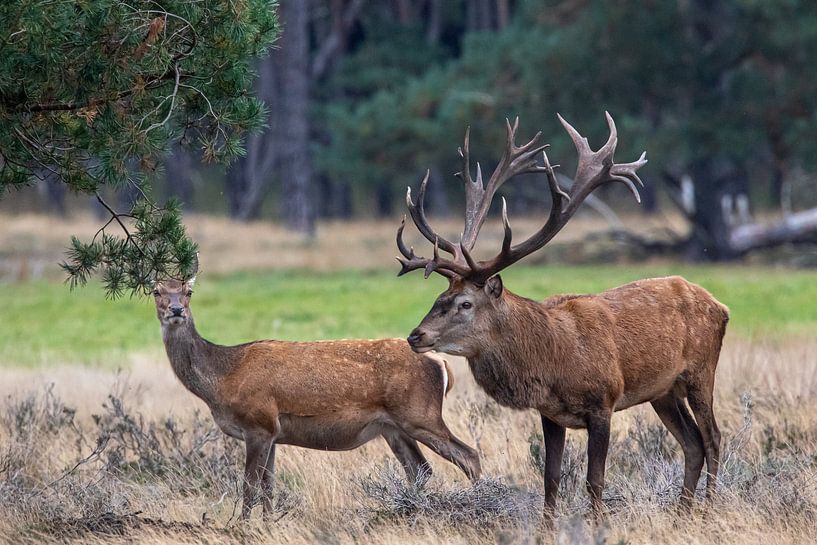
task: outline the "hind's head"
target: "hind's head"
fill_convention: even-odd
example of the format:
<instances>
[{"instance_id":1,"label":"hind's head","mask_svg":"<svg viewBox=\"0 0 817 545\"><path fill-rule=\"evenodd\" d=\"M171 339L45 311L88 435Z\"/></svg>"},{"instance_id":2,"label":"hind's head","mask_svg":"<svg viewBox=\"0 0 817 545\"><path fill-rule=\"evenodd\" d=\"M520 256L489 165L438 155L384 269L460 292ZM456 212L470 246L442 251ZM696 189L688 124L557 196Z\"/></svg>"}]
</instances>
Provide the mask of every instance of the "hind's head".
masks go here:
<instances>
[{"instance_id":1,"label":"hind's head","mask_svg":"<svg viewBox=\"0 0 817 545\"><path fill-rule=\"evenodd\" d=\"M163 326L175 327L186 323L191 317L189 306L193 292L192 288L195 280L183 281L172 279L161 281L156 283L154 287L153 294L155 301L158 319Z\"/></svg>"}]
</instances>

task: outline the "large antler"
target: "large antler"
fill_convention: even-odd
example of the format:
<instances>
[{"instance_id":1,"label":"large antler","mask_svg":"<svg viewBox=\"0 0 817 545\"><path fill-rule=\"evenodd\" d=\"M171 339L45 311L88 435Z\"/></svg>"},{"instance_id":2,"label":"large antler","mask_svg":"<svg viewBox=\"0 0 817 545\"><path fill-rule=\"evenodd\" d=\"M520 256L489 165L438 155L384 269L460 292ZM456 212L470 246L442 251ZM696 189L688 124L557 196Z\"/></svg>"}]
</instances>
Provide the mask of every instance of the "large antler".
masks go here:
<instances>
[{"instance_id":1,"label":"large antler","mask_svg":"<svg viewBox=\"0 0 817 545\"><path fill-rule=\"evenodd\" d=\"M530 141L521 146L516 146L515 138L519 123L518 116L512 125L506 118L507 141L504 152L487 184L483 184L482 171L478 162L476 169L476 180L471 178L470 155L470 128L466 130L463 147L457 149L462 159L462 170L456 174L463 180L466 197L465 223L460 242L456 244L442 237L433 230L426 219L424 208L424 199L429 176L428 171L420 185L416 205L412 199L410 186L407 191L406 200L410 215L421 234L434 245L434 257L429 259L415 255L413 248L408 248L401 238L405 224L405 217L397 233L397 245L403 257L398 259L402 266L399 275L418 269L424 269L426 278L435 271L447 277L458 276L464 277L471 274L470 259L468 251L472 249L489 210L494 194L503 183L514 176L522 173L542 171L542 167L536 165L536 155L545 149L548 145L536 145L541 133L537 133ZM453 260L439 257L439 249L453 255Z\"/></svg>"},{"instance_id":2,"label":"large antler","mask_svg":"<svg viewBox=\"0 0 817 545\"><path fill-rule=\"evenodd\" d=\"M505 233L502 248L499 254L490 260L475 262L465 249L465 257L471 271L465 277L476 282L483 282L500 271L546 245L567 223L585 199L597 188L607 183L614 182L624 183L634 195L636 201L640 203L640 197L636 183L643 188L643 183L635 172L647 162L644 151L637 161L623 164L614 163L613 157L617 143L617 130L613 119L608 112L605 112L610 134L605 146L594 152L590 147L587 139L559 115L559 120L571 138L579 155L577 168L573 184L568 195L561 189L557 181L554 169L543 151L544 167L541 168L546 174L552 199L552 207L546 224L523 242L515 246L511 246L512 232L507 217L506 205L503 198L503 221Z\"/></svg>"},{"instance_id":3,"label":"large antler","mask_svg":"<svg viewBox=\"0 0 817 545\"><path fill-rule=\"evenodd\" d=\"M621 182L628 186L639 203L640 199L637 185L644 186L635 172L647 162L644 151L638 160L631 163L615 164L613 158L617 142L617 131L613 118L605 111L610 134L605 146L594 152L585 138L559 115L558 118L573 141L579 156L574 182L568 195L560 188L554 170L544 150L547 146L536 146L540 133L526 144L518 148L514 142L519 118L512 125L507 121L508 138L505 151L487 185L483 187L481 169L478 163L476 181L470 179L469 132L466 132L464 146L459 151L463 161L463 169L458 175L463 179L466 193L465 227L459 245L438 236L428 224L423 209L423 203L428 177L428 172L421 185L417 205L412 202L409 188L407 202L413 220L422 234L435 245L433 259L416 256L412 248L407 248L402 240L405 218L397 232L397 244L404 258L398 258L402 265L401 274L424 267L426 277L435 271L448 277L458 276L478 283L483 282L498 272L546 245L566 224L586 198L598 187L611 182ZM503 197L502 214L504 234L501 252L492 259L476 262L470 254L496 191L505 181L518 174L527 172L545 172L552 199L552 207L545 225L520 244L512 246L512 232L507 215L507 207ZM439 258L440 249L452 254L453 259ZM541 151L544 165L538 166L534 157Z\"/></svg>"}]
</instances>

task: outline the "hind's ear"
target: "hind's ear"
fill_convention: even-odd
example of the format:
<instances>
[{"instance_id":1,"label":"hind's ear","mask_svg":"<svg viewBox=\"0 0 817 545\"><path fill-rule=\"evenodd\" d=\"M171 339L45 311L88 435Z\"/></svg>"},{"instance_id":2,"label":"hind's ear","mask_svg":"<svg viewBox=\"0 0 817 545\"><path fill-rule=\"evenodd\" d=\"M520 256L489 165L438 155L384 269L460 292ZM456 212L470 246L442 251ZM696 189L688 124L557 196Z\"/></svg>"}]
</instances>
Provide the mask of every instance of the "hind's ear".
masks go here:
<instances>
[{"instance_id":1,"label":"hind's ear","mask_svg":"<svg viewBox=\"0 0 817 545\"><path fill-rule=\"evenodd\" d=\"M193 288L195 284L197 276L194 276L187 281L187 285L189 288Z\"/></svg>"}]
</instances>

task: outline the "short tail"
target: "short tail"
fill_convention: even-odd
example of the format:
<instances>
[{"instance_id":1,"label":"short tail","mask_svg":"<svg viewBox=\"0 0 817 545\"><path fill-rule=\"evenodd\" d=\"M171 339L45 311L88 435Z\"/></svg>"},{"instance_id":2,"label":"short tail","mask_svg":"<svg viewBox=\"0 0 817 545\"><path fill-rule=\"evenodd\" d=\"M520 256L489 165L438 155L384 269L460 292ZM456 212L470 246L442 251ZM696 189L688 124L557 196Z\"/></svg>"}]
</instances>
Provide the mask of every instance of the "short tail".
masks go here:
<instances>
[{"instance_id":1,"label":"short tail","mask_svg":"<svg viewBox=\"0 0 817 545\"><path fill-rule=\"evenodd\" d=\"M454 381L454 375L447 360L443 359L444 372L446 373L447 382L446 383L445 394L447 394L453 389Z\"/></svg>"},{"instance_id":2,"label":"short tail","mask_svg":"<svg viewBox=\"0 0 817 545\"><path fill-rule=\"evenodd\" d=\"M424 353L425 357L438 365L441 371L441 375L443 390L443 396L444 396L453 389L454 377L447 360L439 354L434 352Z\"/></svg>"}]
</instances>

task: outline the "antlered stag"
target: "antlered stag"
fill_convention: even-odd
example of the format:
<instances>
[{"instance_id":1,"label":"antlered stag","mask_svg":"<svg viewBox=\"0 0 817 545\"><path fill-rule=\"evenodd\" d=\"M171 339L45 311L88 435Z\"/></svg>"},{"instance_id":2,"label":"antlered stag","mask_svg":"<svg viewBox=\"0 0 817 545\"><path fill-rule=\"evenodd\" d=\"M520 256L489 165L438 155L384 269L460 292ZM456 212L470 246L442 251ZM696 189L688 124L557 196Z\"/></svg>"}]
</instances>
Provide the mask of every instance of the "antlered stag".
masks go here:
<instances>
[{"instance_id":1,"label":"antlered stag","mask_svg":"<svg viewBox=\"0 0 817 545\"><path fill-rule=\"evenodd\" d=\"M450 371L442 357L417 356L402 339L293 342L262 340L235 346L220 346L203 339L197 332L189 306L192 293L192 282L169 280L155 284L154 296L166 351L173 370L184 386L208 405L217 424L224 433L245 442L246 456L242 517L247 518L262 492L264 513L268 514L272 506L270 494L276 445L283 444L323 450L350 450L379 436L384 438L413 483L422 472L431 472L417 441L458 466L473 480L480 476L478 455L449 431L441 415L443 399L452 384Z\"/></svg>"},{"instance_id":2,"label":"antlered stag","mask_svg":"<svg viewBox=\"0 0 817 545\"><path fill-rule=\"evenodd\" d=\"M562 229L591 191L608 182L623 182L639 201L637 170L647 162L644 154L635 162L619 165L612 160L618 137L613 119L607 114L610 136L603 148L593 152L586 139L560 117L578 152L578 166L569 194L561 190L538 135L520 147L514 143L519 120L507 127L506 149L486 186L477 162L476 180L471 179L468 132L460 152L466 199L465 226L458 244L437 235L426 220L423 204L428 176L422 181L416 205L408 191L407 202L412 219L423 236L435 245L432 259L420 257L401 240L406 218L398 229L397 244L402 255L400 275L419 268L447 276L449 285L407 340L416 353L437 351L466 357L477 383L500 404L517 409L535 408L541 415L546 453L544 473L546 511L552 514L558 490L566 428L588 429L587 489L595 512L603 510L602 494L612 412L650 401L662 422L681 445L686 462L681 502L690 503L705 460L708 468L707 495L713 494L718 470L720 436L713 412L713 387L716 368L729 311L704 289L679 277L641 280L594 295L557 295L538 303L505 290L498 272L544 246ZM545 173L553 205L546 223L526 240L514 246L504 199L502 205L504 238L500 252L494 258L478 262L471 253L495 192L506 181L519 173ZM451 254L451 258L440 257L440 250ZM686 398L696 418L687 411ZM544 164L536 163L541 153Z\"/></svg>"}]
</instances>

